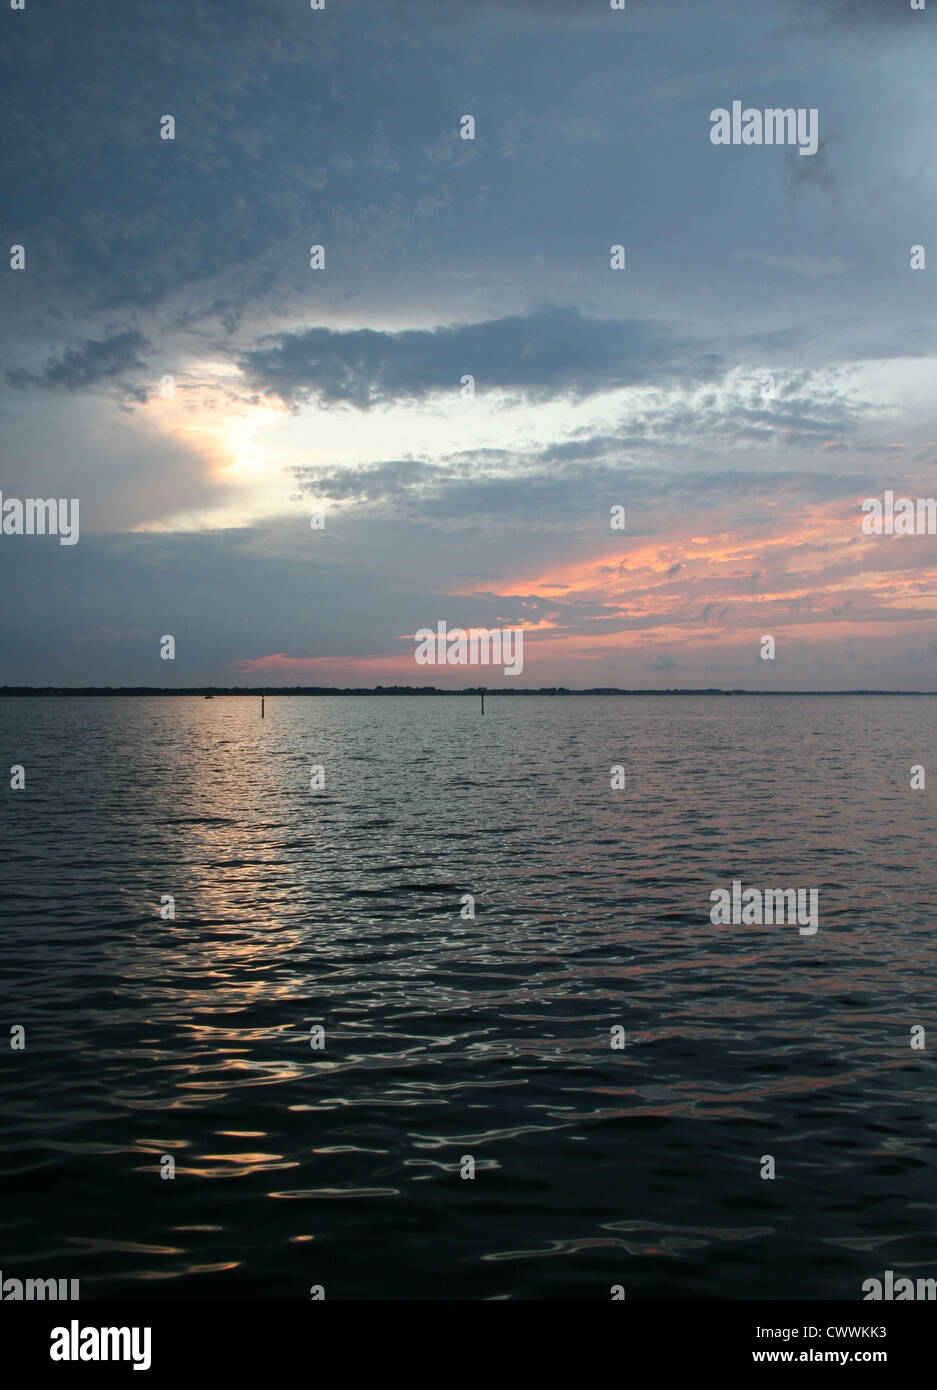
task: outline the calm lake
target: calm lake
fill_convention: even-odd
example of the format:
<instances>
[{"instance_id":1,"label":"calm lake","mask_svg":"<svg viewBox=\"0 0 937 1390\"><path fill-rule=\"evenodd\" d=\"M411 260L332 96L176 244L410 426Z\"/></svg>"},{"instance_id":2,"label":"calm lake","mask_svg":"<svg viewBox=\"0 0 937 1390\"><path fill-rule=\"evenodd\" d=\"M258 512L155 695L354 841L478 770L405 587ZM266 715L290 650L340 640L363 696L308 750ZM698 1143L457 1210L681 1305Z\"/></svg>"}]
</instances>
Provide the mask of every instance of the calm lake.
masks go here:
<instances>
[{"instance_id":1,"label":"calm lake","mask_svg":"<svg viewBox=\"0 0 937 1390\"><path fill-rule=\"evenodd\" d=\"M258 698L7 698L0 700L2 1004L0 1015L0 1266L4 1277L78 1277L82 1297L307 1299L318 1284L328 1299L600 1299L620 1284L630 1298L860 1298L862 1281L882 1272L937 1276L935 834L937 699L889 697L502 697L489 693L484 718L474 697L268 697L263 721ZM710 893L737 880L747 887L817 889L819 925L712 925ZM911 790L912 765L926 766L927 789ZM10 790L11 765L25 768L25 789ZM927 1048L911 1048L912 1029L924 1026Z\"/></svg>"}]
</instances>

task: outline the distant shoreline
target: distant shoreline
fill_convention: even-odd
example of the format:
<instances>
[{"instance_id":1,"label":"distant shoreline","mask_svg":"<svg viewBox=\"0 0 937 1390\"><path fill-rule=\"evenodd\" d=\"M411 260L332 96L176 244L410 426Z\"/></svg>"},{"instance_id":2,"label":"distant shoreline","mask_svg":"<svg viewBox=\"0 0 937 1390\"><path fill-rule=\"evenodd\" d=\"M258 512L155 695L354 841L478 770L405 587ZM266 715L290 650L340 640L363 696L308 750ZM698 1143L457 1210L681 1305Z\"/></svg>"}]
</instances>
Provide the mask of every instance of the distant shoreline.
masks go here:
<instances>
[{"instance_id":1,"label":"distant shoreline","mask_svg":"<svg viewBox=\"0 0 937 1390\"><path fill-rule=\"evenodd\" d=\"M476 686L460 689L447 689L428 686L378 686L371 688L311 687L306 686L256 687L73 687L1 686L0 697L208 696L260 697L263 693L268 696L432 696L451 697L478 696L483 687ZM782 696L936 696L937 691L862 689L838 690L764 690L708 688L631 689L597 687L588 689L484 687L485 694L491 696L693 696L736 695L773 697Z\"/></svg>"}]
</instances>

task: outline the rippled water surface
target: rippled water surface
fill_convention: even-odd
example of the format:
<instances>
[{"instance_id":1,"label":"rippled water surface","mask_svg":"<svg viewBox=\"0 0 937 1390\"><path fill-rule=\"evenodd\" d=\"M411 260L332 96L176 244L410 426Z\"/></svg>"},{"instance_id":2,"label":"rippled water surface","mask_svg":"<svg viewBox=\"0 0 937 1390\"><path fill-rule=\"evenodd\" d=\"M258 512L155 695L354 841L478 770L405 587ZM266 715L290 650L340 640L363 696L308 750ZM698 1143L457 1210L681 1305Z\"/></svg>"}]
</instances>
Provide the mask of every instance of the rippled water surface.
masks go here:
<instances>
[{"instance_id":1,"label":"rippled water surface","mask_svg":"<svg viewBox=\"0 0 937 1390\"><path fill-rule=\"evenodd\" d=\"M492 697L483 718L474 697L280 698L220 698L0 699L0 766L25 765L26 790L0 789L2 1012L0 1016L0 1266L5 1276L80 1277L82 1297L301 1298L322 1284L328 1298L600 1298L621 1283L630 1298L859 1298L861 1281L883 1270L937 1276L934 1070L936 699L879 697ZM751 887L817 887L821 929L710 925L710 891L736 879ZM909 789L915 763L924 764L935 791ZM1 1042L15 1024L26 1027L25 1052ZM909 1048L912 1026L925 1026L928 1051ZM610 789L612 764L626 768L626 790ZM771 1154L778 1176L761 1180L761 1156ZM627 1030L624 1052L609 1046L616 1024ZM315 764L325 766L325 788L309 790ZM160 920L165 894L175 897L175 920ZM314 1024L325 1028L324 1050L309 1046ZM464 1156L475 1158L475 1180L459 1176ZM159 1176L164 1155L175 1158L174 1180ZM461 916L463 895L475 897L475 920Z\"/></svg>"}]
</instances>

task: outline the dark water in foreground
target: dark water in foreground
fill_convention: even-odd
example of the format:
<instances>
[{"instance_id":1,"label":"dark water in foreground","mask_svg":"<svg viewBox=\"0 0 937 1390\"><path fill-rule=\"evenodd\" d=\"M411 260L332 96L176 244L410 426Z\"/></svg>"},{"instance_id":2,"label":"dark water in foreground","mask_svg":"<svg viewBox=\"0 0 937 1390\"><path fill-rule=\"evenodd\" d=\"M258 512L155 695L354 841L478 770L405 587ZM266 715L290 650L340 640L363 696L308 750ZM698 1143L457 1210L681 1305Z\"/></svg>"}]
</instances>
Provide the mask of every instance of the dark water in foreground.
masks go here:
<instances>
[{"instance_id":1,"label":"dark water in foreground","mask_svg":"<svg viewBox=\"0 0 937 1390\"><path fill-rule=\"evenodd\" d=\"M0 946L0 1266L4 1277L80 1277L81 1296L306 1298L315 1283L331 1298L607 1298L616 1283L632 1298L860 1298L862 1281L882 1272L937 1276L935 833L937 700L876 697L491 698L483 720L471 698L269 698L263 724L254 698L0 699ZM710 891L736 878L747 886L819 888L820 929L709 925ZM910 791L913 763L924 763L934 790ZM27 1050L10 1051L6 1039L13 1025L26 1026ZM26 765L26 791L10 791L8 767ZM326 789L309 791L311 765L325 764ZM175 895L176 921L159 919L161 895ZM926 1027L928 1051L909 1049L913 1025ZM626 791L608 786L613 763L627 769ZM310 1026L325 1026L325 1051L310 1049ZM759 1178L763 1154L775 1156L777 1179ZM608 1044L615 1024L628 1031L624 1053ZM175 1180L160 1179L161 1155L175 1157ZM460 918L465 893L476 896L475 921ZM475 1157L476 1179L459 1178L463 1155Z\"/></svg>"}]
</instances>

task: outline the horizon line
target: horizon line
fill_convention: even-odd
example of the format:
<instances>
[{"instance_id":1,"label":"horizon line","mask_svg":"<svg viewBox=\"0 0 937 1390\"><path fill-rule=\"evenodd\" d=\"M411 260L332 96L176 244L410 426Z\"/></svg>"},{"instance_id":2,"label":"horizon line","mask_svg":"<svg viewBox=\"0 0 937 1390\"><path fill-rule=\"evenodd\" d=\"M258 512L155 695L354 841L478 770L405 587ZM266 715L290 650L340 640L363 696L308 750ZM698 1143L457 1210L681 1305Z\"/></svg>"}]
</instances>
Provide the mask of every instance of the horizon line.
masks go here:
<instances>
[{"instance_id":1,"label":"horizon line","mask_svg":"<svg viewBox=\"0 0 937 1390\"><path fill-rule=\"evenodd\" d=\"M332 687L326 686L233 686L202 685L178 687L128 686L16 686L0 685L0 697L39 696L188 696L199 695L253 697L260 695L317 696L376 696L399 695L424 696L476 696L482 693L491 696L647 696L703 695L804 696L869 695L934 696L937 691L920 690L863 688L812 690L806 689L775 690L711 687L626 688L614 687L591 687L580 689L565 687L488 687L474 686L456 689L427 686Z\"/></svg>"}]
</instances>

